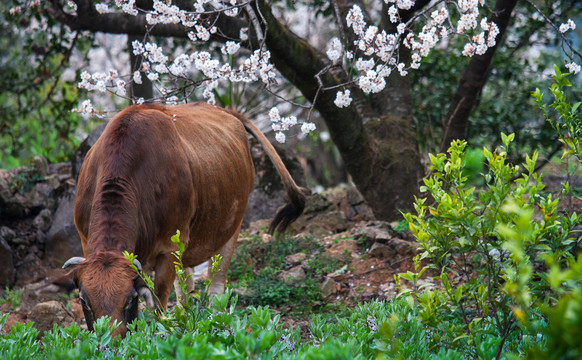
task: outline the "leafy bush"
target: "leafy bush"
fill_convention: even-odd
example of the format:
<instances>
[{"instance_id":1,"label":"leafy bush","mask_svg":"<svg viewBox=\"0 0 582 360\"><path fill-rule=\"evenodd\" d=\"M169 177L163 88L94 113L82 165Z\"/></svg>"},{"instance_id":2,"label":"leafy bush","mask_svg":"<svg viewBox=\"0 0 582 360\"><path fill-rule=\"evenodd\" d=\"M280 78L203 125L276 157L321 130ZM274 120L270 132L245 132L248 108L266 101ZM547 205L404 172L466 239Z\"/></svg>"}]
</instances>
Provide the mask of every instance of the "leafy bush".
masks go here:
<instances>
[{"instance_id":1,"label":"leafy bush","mask_svg":"<svg viewBox=\"0 0 582 360\"><path fill-rule=\"evenodd\" d=\"M466 142L456 141L451 144L448 157L444 154L430 155L432 173L420 190L430 195L415 202L416 215L409 213L404 215L422 251L416 261L416 269L397 276L401 284L410 283L412 287L401 292L405 295L411 294L418 303L420 320L433 332L430 343L452 351L460 351L468 358L500 358L504 353L517 355L554 354L568 358L579 358L582 353L576 350L580 321L578 314L570 315L580 307L580 270L582 263L575 260L580 219L576 213L561 213L559 197L570 196L568 183L557 199L552 193L545 192L541 177L535 171L537 153L526 157L523 167L511 165L507 160L514 134L502 135L502 145L493 151L483 148L487 171L483 176L486 185L482 190L469 185L464 172L466 160ZM557 69L554 84L551 89L556 99L551 106L559 113L561 120L553 124L567 148L565 155L578 154L580 139L576 110L579 105L568 106L561 88L570 84ZM432 273L440 284L437 290L423 290L418 280L424 273ZM539 106L543 108L540 91L533 95ZM547 120L552 121L543 107Z\"/></svg>"},{"instance_id":2,"label":"leafy bush","mask_svg":"<svg viewBox=\"0 0 582 360\"><path fill-rule=\"evenodd\" d=\"M19 290L15 289L11 289L8 287L6 287L4 292L0 298L0 305L2 305L7 304L11 309L15 309L19 307L21 302L21 293Z\"/></svg>"}]
</instances>

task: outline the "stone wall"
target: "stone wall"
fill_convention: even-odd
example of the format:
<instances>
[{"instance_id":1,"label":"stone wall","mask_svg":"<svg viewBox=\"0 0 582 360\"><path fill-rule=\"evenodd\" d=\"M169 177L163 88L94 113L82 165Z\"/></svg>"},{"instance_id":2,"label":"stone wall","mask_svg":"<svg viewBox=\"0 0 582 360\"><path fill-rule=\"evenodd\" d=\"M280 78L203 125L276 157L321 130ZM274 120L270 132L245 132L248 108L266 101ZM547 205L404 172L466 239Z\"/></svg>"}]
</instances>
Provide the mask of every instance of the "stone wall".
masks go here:
<instances>
[{"instance_id":1,"label":"stone wall","mask_svg":"<svg viewBox=\"0 0 582 360\"><path fill-rule=\"evenodd\" d=\"M68 256L81 255L80 241L74 227L72 215L72 204L75 183L71 174L71 165L67 163L49 165L43 157L35 157L31 166L7 170L0 170L0 264L0 286L22 285L43 279L50 271L59 267Z\"/></svg>"}]
</instances>

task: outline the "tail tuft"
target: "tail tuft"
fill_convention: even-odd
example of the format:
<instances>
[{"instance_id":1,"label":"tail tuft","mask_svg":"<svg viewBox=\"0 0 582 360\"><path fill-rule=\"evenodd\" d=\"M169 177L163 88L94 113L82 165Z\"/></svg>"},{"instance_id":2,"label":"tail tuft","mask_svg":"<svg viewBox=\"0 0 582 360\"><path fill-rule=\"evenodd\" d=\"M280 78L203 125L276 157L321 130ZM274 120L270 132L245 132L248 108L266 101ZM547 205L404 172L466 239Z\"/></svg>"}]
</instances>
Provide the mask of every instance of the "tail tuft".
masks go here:
<instances>
[{"instance_id":1,"label":"tail tuft","mask_svg":"<svg viewBox=\"0 0 582 360\"><path fill-rule=\"evenodd\" d=\"M283 233L293 221L295 221L303 212L305 205L306 198L303 192L297 195L294 199L290 199L290 203L286 205L278 211L274 218L269 227L268 233L272 234L276 231L279 233Z\"/></svg>"}]
</instances>

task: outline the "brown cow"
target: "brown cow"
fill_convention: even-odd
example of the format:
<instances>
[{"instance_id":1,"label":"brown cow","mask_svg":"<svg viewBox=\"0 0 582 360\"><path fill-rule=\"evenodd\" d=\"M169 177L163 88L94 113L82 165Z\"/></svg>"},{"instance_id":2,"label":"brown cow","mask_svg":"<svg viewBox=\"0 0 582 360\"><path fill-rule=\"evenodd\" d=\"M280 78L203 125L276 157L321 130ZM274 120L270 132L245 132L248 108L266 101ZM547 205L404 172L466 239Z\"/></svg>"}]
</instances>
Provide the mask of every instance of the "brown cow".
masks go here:
<instances>
[{"instance_id":1,"label":"brown cow","mask_svg":"<svg viewBox=\"0 0 582 360\"><path fill-rule=\"evenodd\" d=\"M110 121L102 135L89 152L80 171L74 209L75 223L80 234L85 258L77 257L68 260L63 267L75 266L69 274L79 289L79 294L89 329L93 329L93 320L105 315L121 322L114 334L124 336L127 330L126 325L137 317L137 299L140 294L151 301L152 297L122 254L123 250L136 254L139 260L136 264L145 271L155 270L155 293L160 302L157 306L165 309L175 276L173 251L177 250L170 237L179 229L186 248L182 261L186 267L196 266L218 253L224 256L211 293L223 292L228 265L234 250L250 192L254 184L254 168L250 154L247 132L257 138L274 164L285 186L290 202L276 214L269 230L282 231L303 212L305 201L303 190L296 185L269 141L252 122L240 114L203 103L167 107L156 105L133 106L119 113Z\"/></svg>"}]
</instances>

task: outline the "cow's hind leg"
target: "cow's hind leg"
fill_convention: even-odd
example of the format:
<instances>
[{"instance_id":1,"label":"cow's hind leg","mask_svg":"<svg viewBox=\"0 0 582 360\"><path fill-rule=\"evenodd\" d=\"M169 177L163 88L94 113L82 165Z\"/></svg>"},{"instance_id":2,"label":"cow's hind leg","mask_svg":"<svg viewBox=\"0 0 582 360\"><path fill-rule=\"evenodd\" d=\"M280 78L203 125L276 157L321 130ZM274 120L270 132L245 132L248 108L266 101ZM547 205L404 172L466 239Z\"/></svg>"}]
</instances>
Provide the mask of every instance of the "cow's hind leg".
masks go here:
<instances>
[{"instance_id":1,"label":"cow's hind leg","mask_svg":"<svg viewBox=\"0 0 582 360\"><path fill-rule=\"evenodd\" d=\"M218 252L222 257L220 264L219 271L215 275L211 282L210 287L208 291L210 296L215 296L213 295L224 293L226 283L228 267L236 247L241 225L239 224L237 230L234 234L224 246ZM209 264L208 275L210 279L211 275L212 264Z\"/></svg>"},{"instance_id":2,"label":"cow's hind leg","mask_svg":"<svg viewBox=\"0 0 582 360\"><path fill-rule=\"evenodd\" d=\"M184 275L186 276L187 290L188 293L192 293L196 289L196 285L201 282L207 279L205 275L208 268L208 261L194 267L188 267L184 268ZM178 279L176 278L174 281L174 287L178 304L181 304L184 294L181 288L180 288Z\"/></svg>"}]
</instances>

